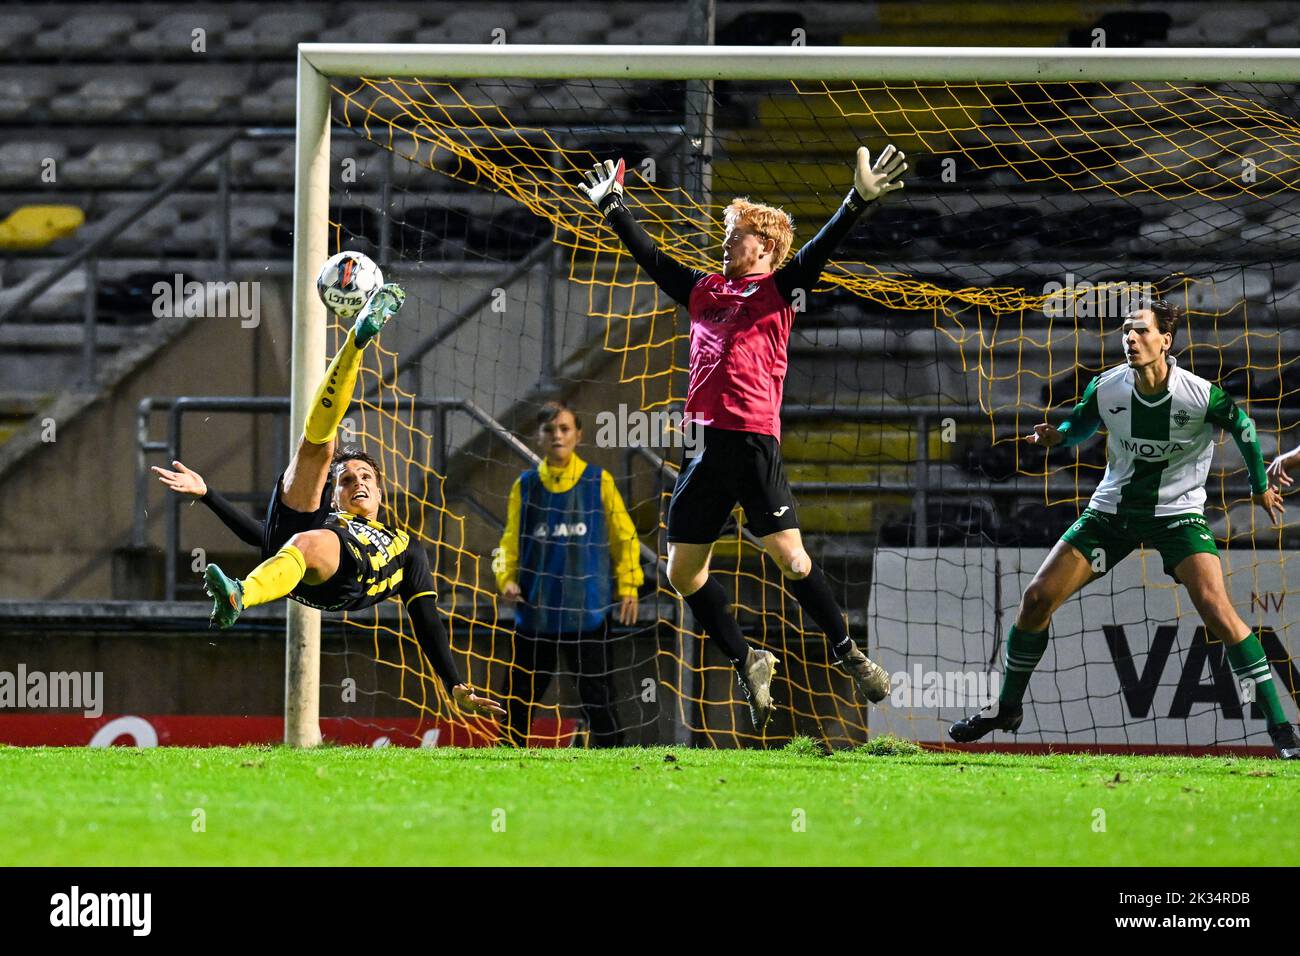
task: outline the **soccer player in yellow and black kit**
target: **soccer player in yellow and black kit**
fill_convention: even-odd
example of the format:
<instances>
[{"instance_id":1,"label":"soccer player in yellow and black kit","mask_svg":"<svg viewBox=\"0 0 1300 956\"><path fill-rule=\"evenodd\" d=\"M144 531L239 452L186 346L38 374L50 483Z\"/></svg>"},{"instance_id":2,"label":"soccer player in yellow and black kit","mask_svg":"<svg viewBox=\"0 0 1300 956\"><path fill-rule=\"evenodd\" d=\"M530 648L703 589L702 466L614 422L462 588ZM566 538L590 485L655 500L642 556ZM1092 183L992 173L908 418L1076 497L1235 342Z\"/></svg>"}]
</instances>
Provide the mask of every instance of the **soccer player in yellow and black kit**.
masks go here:
<instances>
[{"instance_id":1,"label":"soccer player in yellow and black kit","mask_svg":"<svg viewBox=\"0 0 1300 956\"><path fill-rule=\"evenodd\" d=\"M323 610L360 610L392 596L403 599L420 645L463 713L504 716L502 707L476 694L459 678L435 604L436 596L426 554L417 546L412 546L407 532L376 520L382 499L379 470L373 459L361 452L336 453L336 431L350 403L364 349L402 305L404 292L391 283L375 291L330 365L308 413L303 435L288 468L277 481L262 529L261 549L264 560L243 580L228 577L216 564L209 564L204 573L205 588L214 599L213 622L223 629L231 626L245 608L287 597ZM226 520L231 513L247 519L233 508L216 508L210 492L204 499L245 541L248 530Z\"/></svg>"}]
</instances>

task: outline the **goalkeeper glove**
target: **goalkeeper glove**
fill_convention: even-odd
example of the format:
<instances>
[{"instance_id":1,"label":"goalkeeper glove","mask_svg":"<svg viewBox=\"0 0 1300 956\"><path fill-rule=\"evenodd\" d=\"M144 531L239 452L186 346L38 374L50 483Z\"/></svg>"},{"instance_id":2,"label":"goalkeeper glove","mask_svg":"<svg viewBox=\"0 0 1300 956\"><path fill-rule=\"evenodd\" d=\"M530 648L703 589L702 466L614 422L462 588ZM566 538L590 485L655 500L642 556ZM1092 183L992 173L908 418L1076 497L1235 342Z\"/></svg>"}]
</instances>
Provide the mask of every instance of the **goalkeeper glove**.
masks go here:
<instances>
[{"instance_id":1,"label":"goalkeeper glove","mask_svg":"<svg viewBox=\"0 0 1300 956\"><path fill-rule=\"evenodd\" d=\"M586 175L587 183L580 186L589 198L603 213L611 206L622 201L625 169L624 160L620 158L616 163L612 160L607 160L602 163L596 163Z\"/></svg>"},{"instance_id":2,"label":"goalkeeper glove","mask_svg":"<svg viewBox=\"0 0 1300 956\"><path fill-rule=\"evenodd\" d=\"M874 200L887 193L903 188L904 184L899 177L908 167L903 153L890 144L881 151L873 165L869 151L865 146L857 149L854 188L858 199L863 202Z\"/></svg>"}]
</instances>

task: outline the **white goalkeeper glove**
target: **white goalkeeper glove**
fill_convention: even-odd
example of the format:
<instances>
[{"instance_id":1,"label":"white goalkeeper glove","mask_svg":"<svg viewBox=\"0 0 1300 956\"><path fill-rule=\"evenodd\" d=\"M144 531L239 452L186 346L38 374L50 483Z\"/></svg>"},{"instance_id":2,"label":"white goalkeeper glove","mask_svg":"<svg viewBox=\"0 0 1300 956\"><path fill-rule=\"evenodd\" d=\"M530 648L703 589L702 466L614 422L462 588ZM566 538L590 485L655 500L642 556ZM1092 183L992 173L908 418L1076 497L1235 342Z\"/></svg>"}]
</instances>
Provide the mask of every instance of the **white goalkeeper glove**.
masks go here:
<instances>
[{"instance_id":1,"label":"white goalkeeper glove","mask_svg":"<svg viewBox=\"0 0 1300 956\"><path fill-rule=\"evenodd\" d=\"M903 153L890 144L883 149L873 165L868 148L860 146L857 150L854 183L855 190L862 201L872 201L887 193L903 188L904 184L900 177L908 167Z\"/></svg>"},{"instance_id":2,"label":"white goalkeeper glove","mask_svg":"<svg viewBox=\"0 0 1300 956\"><path fill-rule=\"evenodd\" d=\"M612 159L594 165L592 170L586 173L587 184L579 184L591 201L603 212L611 205L622 200L625 168L624 160L620 158L616 164Z\"/></svg>"}]
</instances>

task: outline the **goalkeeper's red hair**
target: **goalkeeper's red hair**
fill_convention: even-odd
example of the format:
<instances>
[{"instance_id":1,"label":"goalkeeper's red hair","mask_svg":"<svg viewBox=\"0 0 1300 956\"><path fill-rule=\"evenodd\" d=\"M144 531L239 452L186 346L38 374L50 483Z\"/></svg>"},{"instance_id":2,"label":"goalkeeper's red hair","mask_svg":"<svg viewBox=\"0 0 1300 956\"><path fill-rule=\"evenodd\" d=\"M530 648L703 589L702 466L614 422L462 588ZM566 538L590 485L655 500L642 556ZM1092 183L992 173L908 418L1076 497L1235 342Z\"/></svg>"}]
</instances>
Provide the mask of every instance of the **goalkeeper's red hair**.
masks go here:
<instances>
[{"instance_id":1,"label":"goalkeeper's red hair","mask_svg":"<svg viewBox=\"0 0 1300 956\"><path fill-rule=\"evenodd\" d=\"M750 201L747 197L736 197L726 208L724 215L724 226L729 229L742 226L775 243L771 260L772 270L779 268L789 252L793 242L794 228L792 217L782 209Z\"/></svg>"}]
</instances>

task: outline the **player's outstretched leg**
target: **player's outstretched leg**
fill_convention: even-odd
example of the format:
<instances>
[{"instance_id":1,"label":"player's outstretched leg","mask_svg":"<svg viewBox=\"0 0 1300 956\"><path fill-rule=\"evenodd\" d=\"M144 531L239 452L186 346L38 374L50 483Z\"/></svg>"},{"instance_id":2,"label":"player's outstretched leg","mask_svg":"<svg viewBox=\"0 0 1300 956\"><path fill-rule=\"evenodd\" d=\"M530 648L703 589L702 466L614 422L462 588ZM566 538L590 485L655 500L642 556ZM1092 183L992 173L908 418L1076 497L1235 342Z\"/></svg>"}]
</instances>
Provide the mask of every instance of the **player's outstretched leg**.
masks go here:
<instances>
[{"instance_id":1,"label":"player's outstretched leg","mask_svg":"<svg viewBox=\"0 0 1300 956\"><path fill-rule=\"evenodd\" d=\"M736 620L729 611L726 593L721 584L709 576L708 566L712 545L669 541L668 576L674 588L680 593L706 635L717 641L737 672L738 683L747 701L755 729L761 731L770 721L774 711L770 685L778 659L768 651L752 649L746 642Z\"/></svg>"},{"instance_id":2,"label":"player's outstretched leg","mask_svg":"<svg viewBox=\"0 0 1300 956\"><path fill-rule=\"evenodd\" d=\"M216 563L209 563L204 570L204 591L215 601L209 622L221 629L226 629L232 626L244 609L242 584L236 579L231 578L224 573Z\"/></svg>"},{"instance_id":3,"label":"player's outstretched leg","mask_svg":"<svg viewBox=\"0 0 1300 956\"><path fill-rule=\"evenodd\" d=\"M1200 552L1191 554L1181 559L1174 568L1175 577L1187 588L1189 596L1209 631L1223 641L1231 670L1243 688L1243 699L1253 700L1264 713L1270 738L1280 759L1300 759L1300 742L1294 726L1289 723L1274 681L1270 663L1259 637L1238 615L1226 591L1220 558L1217 553Z\"/></svg>"},{"instance_id":4,"label":"player's outstretched leg","mask_svg":"<svg viewBox=\"0 0 1300 956\"><path fill-rule=\"evenodd\" d=\"M769 651L749 648L742 667L738 671L738 682L747 699L753 724L756 730L762 731L771 720L775 709L771 693L771 684L779 659Z\"/></svg>"},{"instance_id":5,"label":"player's outstretched leg","mask_svg":"<svg viewBox=\"0 0 1300 956\"><path fill-rule=\"evenodd\" d=\"M871 703L879 703L890 694L890 677L885 669L868 658L849 636L843 615L822 572L803 548L800 531L795 528L767 534L761 539L765 550L781 568L786 588L818 626L822 628L832 652L840 664L852 678L863 697Z\"/></svg>"},{"instance_id":6,"label":"player's outstretched leg","mask_svg":"<svg viewBox=\"0 0 1300 956\"><path fill-rule=\"evenodd\" d=\"M1016 623L1011 628L1004 646L1004 675L999 699L976 714L953 723L948 730L950 738L959 743L973 742L996 730L1015 732L1023 721L1023 696L1033 671L1046 650L1051 617L1061 604L1094 577L1092 566L1075 546L1065 541L1059 541L1023 594Z\"/></svg>"},{"instance_id":7,"label":"player's outstretched leg","mask_svg":"<svg viewBox=\"0 0 1300 956\"><path fill-rule=\"evenodd\" d=\"M311 585L329 579L338 569L340 553L339 539L332 530L318 529L297 534L274 555L261 563L243 580L232 578L224 573L216 564L209 564L204 571L204 588L214 601L211 622L222 630L231 627L246 608L270 602L289 595L306 578Z\"/></svg>"},{"instance_id":8,"label":"player's outstretched leg","mask_svg":"<svg viewBox=\"0 0 1300 956\"><path fill-rule=\"evenodd\" d=\"M352 333L357 348L363 348L377 335L392 316L402 307L406 294L401 287L393 283L387 283L375 291L356 319Z\"/></svg>"},{"instance_id":9,"label":"player's outstretched leg","mask_svg":"<svg viewBox=\"0 0 1300 956\"><path fill-rule=\"evenodd\" d=\"M308 414L304 430L305 440L316 445L325 445L333 440L338 427L350 404L360 367L363 350L379 333L404 302L405 293L399 286L389 283L376 290L358 316L342 346L332 360Z\"/></svg>"}]
</instances>

